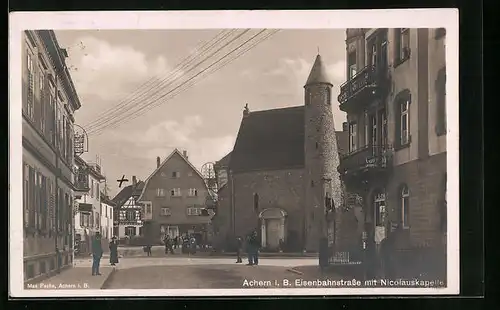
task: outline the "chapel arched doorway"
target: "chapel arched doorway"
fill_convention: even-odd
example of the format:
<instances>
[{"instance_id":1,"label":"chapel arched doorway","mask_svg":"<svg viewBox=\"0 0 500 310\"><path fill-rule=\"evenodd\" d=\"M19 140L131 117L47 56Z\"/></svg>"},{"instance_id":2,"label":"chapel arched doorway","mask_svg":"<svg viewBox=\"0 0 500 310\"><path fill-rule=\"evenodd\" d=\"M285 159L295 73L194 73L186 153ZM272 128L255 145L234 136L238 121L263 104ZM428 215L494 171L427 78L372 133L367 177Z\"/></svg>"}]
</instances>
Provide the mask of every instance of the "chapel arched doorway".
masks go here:
<instances>
[{"instance_id":1,"label":"chapel arched doorway","mask_svg":"<svg viewBox=\"0 0 500 310\"><path fill-rule=\"evenodd\" d=\"M259 217L261 224L261 243L262 247L271 250L278 250L280 247L280 241L285 242L286 240L286 220L287 212L280 208L268 208L259 213Z\"/></svg>"}]
</instances>

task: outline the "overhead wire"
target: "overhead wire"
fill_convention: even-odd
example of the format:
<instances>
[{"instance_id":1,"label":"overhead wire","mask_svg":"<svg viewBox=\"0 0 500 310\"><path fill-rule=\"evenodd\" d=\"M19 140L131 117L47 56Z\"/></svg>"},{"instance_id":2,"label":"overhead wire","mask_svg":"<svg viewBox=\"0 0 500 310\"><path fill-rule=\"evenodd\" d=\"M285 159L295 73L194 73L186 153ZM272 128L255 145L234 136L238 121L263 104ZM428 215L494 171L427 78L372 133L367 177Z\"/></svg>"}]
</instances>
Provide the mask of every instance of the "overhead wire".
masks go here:
<instances>
[{"instance_id":1,"label":"overhead wire","mask_svg":"<svg viewBox=\"0 0 500 310\"><path fill-rule=\"evenodd\" d=\"M90 130L97 126L99 126L105 122L107 118L113 114L117 114L121 111L127 108L155 87L161 85L175 77L180 71L184 69L194 60L198 57L207 53L211 48L231 35L235 31L234 29L225 33L224 29L217 35L215 37L196 48L194 52L184 59L171 71L169 71L167 76L162 79L158 79L157 76L153 77L143 84L134 92L121 101L116 105L111 107L104 113L95 120L84 126L86 128ZM147 89L143 87L147 85Z\"/></svg>"},{"instance_id":2,"label":"overhead wire","mask_svg":"<svg viewBox=\"0 0 500 310\"><path fill-rule=\"evenodd\" d=\"M190 67L191 63L196 61L202 56L209 52L211 48L221 41L228 37L224 36L212 44L198 55L179 67L152 87L147 91L141 94L132 101L127 102L126 106L122 106L120 110L126 110L125 113L131 111L127 108L133 109L138 107L134 103L142 101L147 97L151 97L159 93L165 88L170 86L181 79L187 74L194 70L230 44L236 41L251 29L247 29L234 37L227 42L224 42L222 46L213 51L200 61ZM109 115L106 117L100 118L100 120L92 125L87 127L87 132L91 132L103 125L105 126L108 121L112 120L121 113L117 110L113 115ZM230 32L226 35L229 35L233 32ZM182 72L182 74L178 74Z\"/></svg>"},{"instance_id":3,"label":"overhead wire","mask_svg":"<svg viewBox=\"0 0 500 310\"><path fill-rule=\"evenodd\" d=\"M165 101L157 102L162 98L168 95L167 101L168 100L196 84L199 80L193 80L202 74L206 75L207 71L224 59L231 55L236 51L247 44L266 31L268 29L264 29L234 49L205 69L200 72L177 87L149 103L144 106L140 109L129 116L131 118L123 117L101 128L90 133L93 135L100 135L107 129L115 128L142 115L152 109L164 103ZM223 68L229 63L237 59L250 50L265 40L279 31L280 30L272 30L272 31L255 42L246 47L231 58L227 60L213 70L207 73L212 74Z\"/></svg>"}]
</instances>

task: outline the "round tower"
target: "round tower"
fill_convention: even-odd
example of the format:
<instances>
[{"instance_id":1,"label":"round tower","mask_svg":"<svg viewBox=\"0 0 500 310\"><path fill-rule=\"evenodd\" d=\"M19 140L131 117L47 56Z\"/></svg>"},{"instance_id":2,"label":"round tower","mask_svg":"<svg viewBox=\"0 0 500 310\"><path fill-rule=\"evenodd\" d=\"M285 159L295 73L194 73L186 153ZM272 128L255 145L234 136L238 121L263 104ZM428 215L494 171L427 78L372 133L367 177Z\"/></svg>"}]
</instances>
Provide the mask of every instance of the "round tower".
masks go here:
<instances>
[{"instance_id":1,"label":"round tower","mask_svg":"<svg viewBox=\"0 0 500 310\"><path fill-rule=\"evenodd\" d=\"M318 55L312 67L310 74L304 87L305 91L305 198L305 250L313 252L319 250L320 239L328 236L328 223L326 215L327 203L327 197L331 199L335 207L342 205L341 183L337 168L339 164L339 160L332 108L331 95L332 85L328 76L320 55Z\"/></svg>"}]
</instances>

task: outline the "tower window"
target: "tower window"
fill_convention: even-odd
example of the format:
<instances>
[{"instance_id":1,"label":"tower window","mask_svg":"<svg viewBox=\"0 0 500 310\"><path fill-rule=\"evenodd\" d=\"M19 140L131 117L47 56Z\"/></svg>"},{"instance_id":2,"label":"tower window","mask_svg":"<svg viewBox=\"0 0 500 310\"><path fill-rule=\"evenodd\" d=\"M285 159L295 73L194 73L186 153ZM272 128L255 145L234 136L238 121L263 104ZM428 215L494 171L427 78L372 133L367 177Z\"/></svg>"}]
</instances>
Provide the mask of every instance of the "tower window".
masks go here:
<instances>
[{"instance_id":1,"label":"tower window","mask_svg":"<svg viewBox=\"0 0 500 310\"><path fill-rule=\"evenodd\" d=\"M254 210L257 212L259 209L259 195L256 193L254 193Z\"/></svg>"},{"instance_id":2,"label":"tower window","mask_svg":"<svg viewBox=\"0 0 500 310\"><path fill-rule=\"evenodd\" d=\"M315 181L311 180L311 187L314 187L314 182Z\"/></svg>"},{"instance_id":3,"label":"tower window","mask_svg":"<svg viewBox=\"0 0 500 310\"><path fill-rule=\"evenodd\" d=\"M320 148L319 147L319 145L317 141L315 144L316 149Z\"/></svg>"}]
</instances>

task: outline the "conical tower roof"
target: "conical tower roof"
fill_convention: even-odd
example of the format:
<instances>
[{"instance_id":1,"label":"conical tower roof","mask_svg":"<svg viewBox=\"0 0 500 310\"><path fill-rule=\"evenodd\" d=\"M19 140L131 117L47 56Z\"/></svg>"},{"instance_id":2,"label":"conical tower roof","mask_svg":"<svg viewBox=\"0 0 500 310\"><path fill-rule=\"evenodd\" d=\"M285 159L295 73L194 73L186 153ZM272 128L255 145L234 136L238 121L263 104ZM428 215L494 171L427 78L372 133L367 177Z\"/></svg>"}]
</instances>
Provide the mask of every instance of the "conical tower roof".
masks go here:
<instances>
[{"instance_id":1,"label":"conical tower roof","mask_svg":"<svg viewBox=\"0 0 500 310\"><path fill-rule=\"evenodd\" d=\"M323 83L331 84L330 80L327 74L326 69L322 61L322 57L318 54L313 65L305 86L309 85Z\"/></svg>"}]
</instances>

